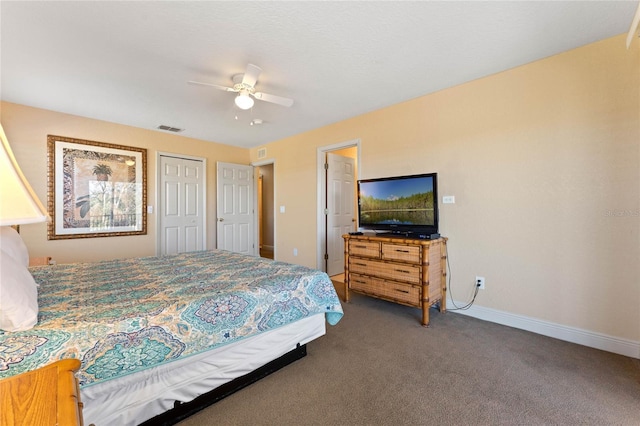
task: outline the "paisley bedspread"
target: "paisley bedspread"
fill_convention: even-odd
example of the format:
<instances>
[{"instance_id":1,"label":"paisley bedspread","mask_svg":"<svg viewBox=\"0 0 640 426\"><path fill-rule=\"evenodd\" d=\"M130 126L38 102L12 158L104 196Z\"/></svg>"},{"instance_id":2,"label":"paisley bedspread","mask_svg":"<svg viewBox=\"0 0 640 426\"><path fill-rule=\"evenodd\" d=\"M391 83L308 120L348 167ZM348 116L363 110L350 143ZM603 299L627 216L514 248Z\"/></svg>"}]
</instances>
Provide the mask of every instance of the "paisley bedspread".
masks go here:
<instances>
[{"instance_id":1,"label":"paisley bedspread","mask_svg":"<svg viewBox=\"0 0 640 426\"><path fill-rule=\"evenodd\" d=\"M342 316L342 307L329 278L325 273L301 266L219 250L210 250L175 255L30 268L39 288L39 322L33 329L14 333L0 332L0 379L39 367L62 358L77 358L83 362L78 376L81 387L112 379L243 339L317 313L324 313L329 324L335 325Z\"/></svg>"}]
</instances>

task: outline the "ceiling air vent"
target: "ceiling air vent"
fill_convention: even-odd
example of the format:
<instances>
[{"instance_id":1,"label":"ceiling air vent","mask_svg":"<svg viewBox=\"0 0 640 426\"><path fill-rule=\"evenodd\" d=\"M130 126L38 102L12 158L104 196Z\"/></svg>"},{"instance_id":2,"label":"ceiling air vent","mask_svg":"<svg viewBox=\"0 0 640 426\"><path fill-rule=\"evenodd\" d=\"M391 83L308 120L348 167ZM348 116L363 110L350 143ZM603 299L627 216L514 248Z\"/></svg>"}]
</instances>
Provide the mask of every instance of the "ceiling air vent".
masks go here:
<instances>
[{"instance_id":1,"label":"ceiling air vent","mask_svg":"<svg viewBox=\"0 0 640 426\"><path fill-rule=\"evenodd\" d=\"M266 148L261 148L257 150L258 159L260 159L266 158Z\"/></svg>"},{"instance_id":2,"label":"ceiling air vent","mask_svg":"<svg viewBox=\"0 0 640 426\"><path fill-rule=\"evenodd\" d=\"M161 125L157 127L158 129L173 132L181 132L185 129L182 129L165 125Z\"/></svg>"}]
</instances>

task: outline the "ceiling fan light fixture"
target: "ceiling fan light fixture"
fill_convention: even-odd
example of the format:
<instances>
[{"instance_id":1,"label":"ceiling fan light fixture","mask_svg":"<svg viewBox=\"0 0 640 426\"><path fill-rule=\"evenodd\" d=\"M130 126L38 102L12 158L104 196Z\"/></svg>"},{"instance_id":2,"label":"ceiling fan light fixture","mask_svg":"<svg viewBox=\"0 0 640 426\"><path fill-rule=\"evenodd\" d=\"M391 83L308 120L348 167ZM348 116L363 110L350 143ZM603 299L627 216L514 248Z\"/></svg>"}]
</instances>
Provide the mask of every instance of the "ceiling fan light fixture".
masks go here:
<instances>
[{"instance_id":1,"label":"ceiling fan light fixture","mask_svg":"<svg viewBox=\"0 0 640 426\"><path fill-rule=\"evenodd\" d=\"M254 104L254 101L249 95L248 91L244 90L242 90L235 99L235 103L237 107L243 110L251 109Z\"/></svg>"}]
</instances>

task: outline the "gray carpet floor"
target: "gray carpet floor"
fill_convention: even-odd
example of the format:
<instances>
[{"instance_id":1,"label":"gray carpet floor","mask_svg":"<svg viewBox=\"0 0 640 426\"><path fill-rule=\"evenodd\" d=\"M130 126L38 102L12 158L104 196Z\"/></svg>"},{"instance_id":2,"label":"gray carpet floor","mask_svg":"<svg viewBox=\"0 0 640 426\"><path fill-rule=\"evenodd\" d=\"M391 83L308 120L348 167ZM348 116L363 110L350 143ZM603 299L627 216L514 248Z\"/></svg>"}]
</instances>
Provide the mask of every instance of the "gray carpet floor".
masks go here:
<instances>
[{"instance_id":1,"label":"gray carpet floor","mask_svg":"<svg viewBox=\"0 0 640 426\"><path fill-rule=\"evenodd\" d=\"M326 335L308 344L308 355L300 360L181 422L181 426L212 425L571 425L640 425L640 360L597 350L453 313L440 313L432 308L430 328L419 325L420 310L353 294L351 303L343 305L345 316L336 326L328 326Z\"/></svg>"}]
</instances>

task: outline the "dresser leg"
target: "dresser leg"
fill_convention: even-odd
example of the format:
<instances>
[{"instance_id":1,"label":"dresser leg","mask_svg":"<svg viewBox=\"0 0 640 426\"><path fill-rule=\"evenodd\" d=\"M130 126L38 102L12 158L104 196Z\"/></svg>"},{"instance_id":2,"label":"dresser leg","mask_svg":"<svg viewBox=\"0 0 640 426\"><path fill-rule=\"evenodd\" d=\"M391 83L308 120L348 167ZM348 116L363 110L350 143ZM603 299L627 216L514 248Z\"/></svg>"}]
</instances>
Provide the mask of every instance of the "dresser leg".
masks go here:
<instances>
[{"instance_id":1,"label":"dresser leg","mask_svg":"<svg viewBox=\"0 0 640 426\"><path fill-rule=\"evenodd\" d=\"M429 301L427 300L423 301L422 314L422 324L425 328L429 326Z\"/></svg>"}]
</instances>

